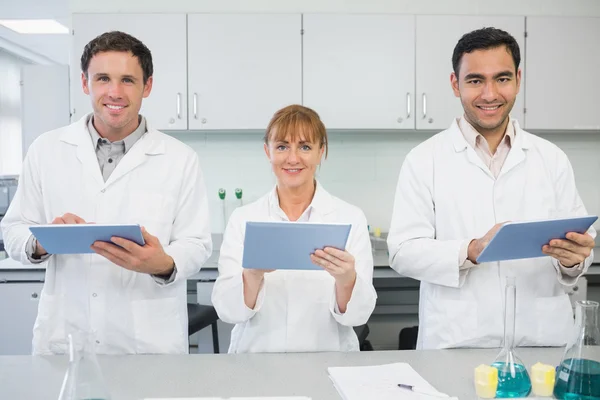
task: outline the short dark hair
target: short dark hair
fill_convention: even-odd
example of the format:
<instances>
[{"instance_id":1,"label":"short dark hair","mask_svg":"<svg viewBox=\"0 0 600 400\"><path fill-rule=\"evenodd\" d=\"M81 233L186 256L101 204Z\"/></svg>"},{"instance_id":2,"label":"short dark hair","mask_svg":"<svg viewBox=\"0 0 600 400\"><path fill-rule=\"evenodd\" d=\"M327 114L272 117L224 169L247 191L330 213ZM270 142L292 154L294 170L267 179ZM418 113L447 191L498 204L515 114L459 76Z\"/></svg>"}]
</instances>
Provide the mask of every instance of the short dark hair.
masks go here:
<instances>
[{"instance_id":1,"label":"short dark hair","mask_svg":"<svg viewBox=\"0 0 600 400\"><path fill-rule=\"evenodd\" d=\"M470 53L476 50L484 50L496 48L502 46L506 46L507 51L511 54L515 65L515 70L518 70L521 58L520 53L520 49L518 44L514 37L507 32L493 27L486 27L468 33L462 36L455 47L452 58L452 63L454 72L458 77L460 64L464 53Z\"/></svg>"},{"instance_id":2,"label":"short dark hair","mask_svg":"<svg viewBox=\"0 0 600 400\"><path fill-rule=\"evenodd\" d=\"M131 52L138 60L143 72L143 81L145 85L148 79L153 75L153 65L151 52L140 40L126 33L119 31L111 31L102 34L90 41L84 48L81 58L81 69L87 78L88 70L90 62L93 56L101 52L115 51L126 52Z\"/></svg>"}]
</instances>

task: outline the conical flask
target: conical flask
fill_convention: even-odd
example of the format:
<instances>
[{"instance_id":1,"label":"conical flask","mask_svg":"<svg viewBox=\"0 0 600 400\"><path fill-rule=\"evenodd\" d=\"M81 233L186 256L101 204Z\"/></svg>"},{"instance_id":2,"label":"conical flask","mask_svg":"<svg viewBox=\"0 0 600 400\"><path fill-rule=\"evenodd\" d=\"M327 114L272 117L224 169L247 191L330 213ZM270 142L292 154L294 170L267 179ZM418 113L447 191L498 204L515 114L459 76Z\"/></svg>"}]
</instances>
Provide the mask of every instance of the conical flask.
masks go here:
<instances>
[{"instance_id":1,"label":"conical flask","mask_svg":"<svg viewBox=\"0 0 600 400\"><path fill-rule=\"evenodd\" d=\"M531 381L528 373L523 363L516 355L514 347L515 331L516 309L516 288L515 277L506 277L504 320L504 340L502 349L492 365L498 369L498 384L496 394L496 398L514 398L525 397L531 392Z\"/></svg>"},{"instance_id":2,"label":"conical flask","mask_svg":"<svg viewBox=\"0 0 600 400\"><path fill-rule=\"evenodd\" d=\"M65 375L58 400L110 400L110 396L106 385L95 353L93 337L92 333L80 332L68 335L69 345L69 366Z\"/></svg>"},{"instance_id":3,"label":"conical flask","mask_svg":"<svg viewBox=\"0 0 600 400\"><path fill-rule=\"evenodd\" d=\"M557 399L566 400L600 400L600 363L598 357L600 347L600 333L598 327L598 320L599 303L592 301L576 301L576 316L573 334L568 343L561 363L558 369L554 391L554 395Z\"/></svg>"}]
</instances>

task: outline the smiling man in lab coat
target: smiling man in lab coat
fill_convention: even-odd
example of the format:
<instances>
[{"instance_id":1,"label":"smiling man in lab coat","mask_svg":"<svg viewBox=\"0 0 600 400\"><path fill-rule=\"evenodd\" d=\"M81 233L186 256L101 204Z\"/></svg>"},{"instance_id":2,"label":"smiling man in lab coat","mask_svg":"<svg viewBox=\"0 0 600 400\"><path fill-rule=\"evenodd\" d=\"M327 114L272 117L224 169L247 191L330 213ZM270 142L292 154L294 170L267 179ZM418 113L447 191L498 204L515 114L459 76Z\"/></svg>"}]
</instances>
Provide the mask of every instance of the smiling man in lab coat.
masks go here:
<instances>
[{"instance_id":1,"label":"smiling man in lab coat","mask_svg":"<svg viewBox=\"0 0 600 400\"><path fill-rule=\"evenodd\" d=\"M486 28L465 34L455 47L453 58L452 89L463 105L464 115L452 122L451 127L414 148L405 159L399 177L388 243L391 266L400 274L420 280L419 329L417 348L424 349L463 347L499 347L503 336L503 290L507 276L515 275L517 287L516 345L543 346L559 346L565 344L573 323L572 308L562 285L573 285L592 263L595 232L592 227L586 234L569 233L566 240L554 240L542 249L549 257L494 263L475 264L477 257L503 222L588 215L576 189L572 167L565 153L552 143L524 131L509 115L519 91L521 79L519 46L512 36L498 29Z\"/></svg>"},{"instance_id":2,"label":"smiling man in lab coat","mask_svg":"<svg viewBox=\"0 0 600 400\"><path fill-rule=\"evenodd\" d=\"M83 91L90 96L93 112L73 124L41 135L29 148L15 198L1 225L8 255L24 264L45 263L46 276L34 329L33 354L63 353L67 350L66 335L72 331L93 332L97 352L112 354L153 353L188 353L186 278L198 271L212 251L205 186L197 155L191 148L153 128L139 112L143 98L150 96L153 80L152 56L147 47L133 36L120 32L108 32L94 39L85 47L81 60ZM114 243L96 242L92 247L97 254L67 255L49 255L30 233L29 225L50 224L132 223L143 225L144 247L120 238L113 238Z\"/></svg>"}]
</instances>

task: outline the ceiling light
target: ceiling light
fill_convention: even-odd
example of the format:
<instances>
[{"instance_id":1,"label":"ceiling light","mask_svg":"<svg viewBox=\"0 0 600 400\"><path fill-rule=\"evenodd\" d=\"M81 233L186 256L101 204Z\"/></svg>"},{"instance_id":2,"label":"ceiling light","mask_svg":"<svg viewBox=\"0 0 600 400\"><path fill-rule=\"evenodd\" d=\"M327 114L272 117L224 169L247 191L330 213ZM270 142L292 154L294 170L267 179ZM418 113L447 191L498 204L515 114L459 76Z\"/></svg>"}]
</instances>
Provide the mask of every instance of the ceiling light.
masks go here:
<instances>
[{"instance_id":1,"label":"ceiling light","mask_svg":"<svg viewBox=\"0 0 600 400\"><path fill-rule=\"evenodd\" d=\"M14 19L12 20L0 20L0 25L19 33L24 34L68 34L69 30L67 27L52 19L38 19L34 20Z\"/></svg>"}]
</instances>

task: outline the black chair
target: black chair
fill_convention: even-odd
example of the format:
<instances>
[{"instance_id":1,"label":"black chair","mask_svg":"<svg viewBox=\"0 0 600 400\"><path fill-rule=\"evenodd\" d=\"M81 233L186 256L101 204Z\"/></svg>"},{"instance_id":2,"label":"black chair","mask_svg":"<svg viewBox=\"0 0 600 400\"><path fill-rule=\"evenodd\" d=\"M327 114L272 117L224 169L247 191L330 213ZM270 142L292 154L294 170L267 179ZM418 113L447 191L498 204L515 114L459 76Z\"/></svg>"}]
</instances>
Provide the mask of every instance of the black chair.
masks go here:
<instances>
[{"instance_id":1,"label":"black chair","mask_svg":"<svg viewBox=\"0 0 600 400\"><path fill-rule=\"evenodd\" d=\"M372 351L373 349L372 345L371 344L367 339L368 336L370 332L369 328L367 324L362 325L354 327L355 332L358 338L359 345L360 351Z\"/></svg>"},{"instance_id":2,"label":"black chair","mask_svg":"<svg viewBox=\"0 0 600 400\"><path fill-rule=\"evenodd\" d=\"M404 328L400 331L399 336L399 350L412 350L416 349L417 340L418 332L418 326Z\"/></svg>"},{"instance_id":3,"label":"black chair","mask_svg":"<svg viewBox=\"0 0 600 400\"><path fill-rule=\"evenodd\" d=\"M193 303L187 303L188 319L188 335L190 336L210 325L212 330L213 350L215 354L219 353L219 344L217 322L219 319L218 315L214 307L210 306Z\"/></svg>"}]
</instances>

